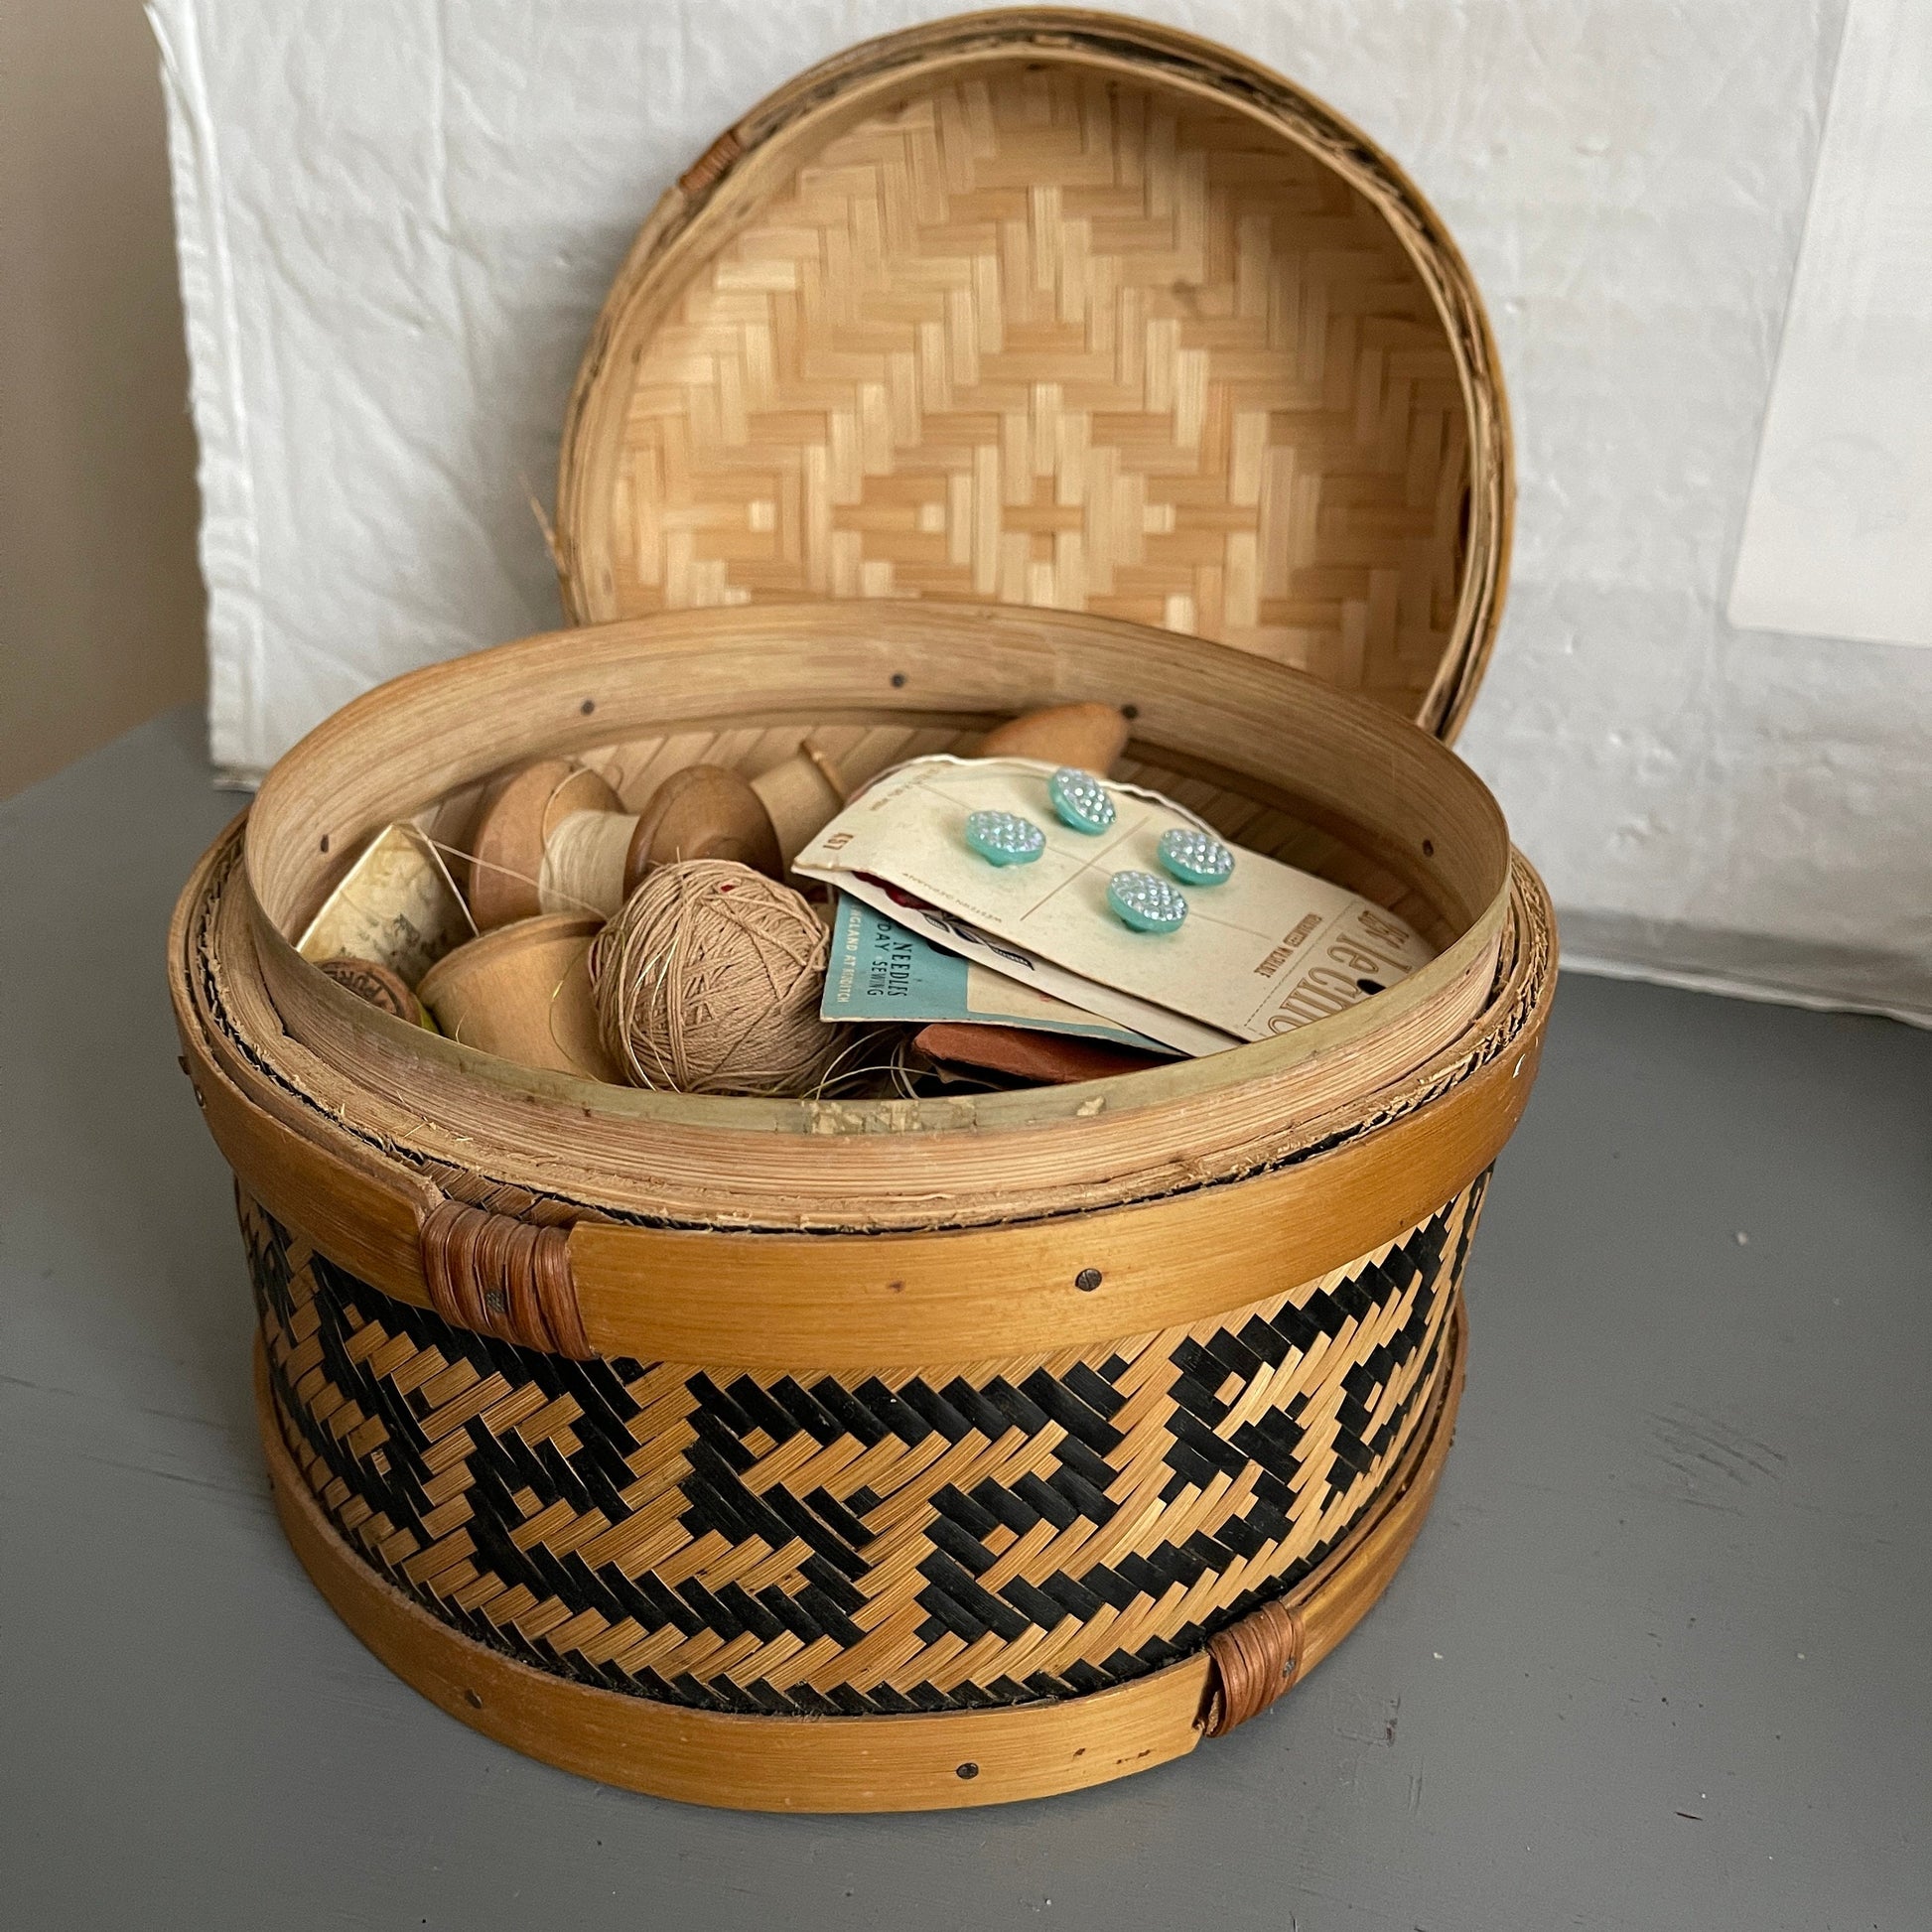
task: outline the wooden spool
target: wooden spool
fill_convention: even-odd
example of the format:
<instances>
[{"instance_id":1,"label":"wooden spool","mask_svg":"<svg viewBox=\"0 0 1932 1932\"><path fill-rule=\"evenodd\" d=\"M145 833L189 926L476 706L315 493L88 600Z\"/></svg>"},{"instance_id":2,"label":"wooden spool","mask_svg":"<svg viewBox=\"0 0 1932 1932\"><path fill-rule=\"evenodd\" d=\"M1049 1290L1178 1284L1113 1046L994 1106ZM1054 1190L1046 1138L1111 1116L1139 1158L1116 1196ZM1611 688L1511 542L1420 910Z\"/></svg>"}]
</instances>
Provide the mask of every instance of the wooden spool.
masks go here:
<instances>
[{"instance_id":1,"label":"wooden spool","mask_svg":"<svg viewBox=\"0 0 1932 1932\"><path fill-rule=\"evenodd\" d=\"M709 859L736 861L774 878L781 874L785 860L771 816L755 783L719 765L702 764L683 767L659 784L637 821L625 869L622 897L627 897L650 870L662 864Z\"/></svg>"},{"instance_id":2,"label":"wooden spool","mask_svg":"<svg viewBox=\"0 0 1932 1932\"><path fill-rule=\"evenodd\" d=\"M398 974L378 962L345 955L320 961L320 969L326 976L375 1008L413 1025L428 1027L434 1025L414 991Z\"/></svg>"},{"instance_id":3,"label":"wooden spool","mask_svg":"<svg viewBox=\"0 0 1932 1932\"><path fill-rule=\"evenodd\" d=\"M263 1424L282 1521L317 1581L371 1647L446 1709L521 1749L605 1780L709 1803L855 1810L965 1804L1068 1790L1173 1758L1262 1712L1366 1611L1413 1538L1445 1452L1463 1349L1459 1284L1492 1164L1529 1097L1555 981L1549 903L1482 784L1448 752L1493 636L1508 535L1508 438L1491 345L1467 275L1436 216L1372 144L1279 77L1165 28L1032 11L936 24L857 50L799 78L719 140L647 222L590 346L566 430L558 528L567 603L590 625L420 670L347 706L281 763L183 893L170 942L183 1058L239 1188L261 1323ZM1104 706L1132 720L1116 775L1177 795L1224 836L1364 893L1425 933L1438 956L1385 994L1273 1040L1094 1082L907 1101L728 1100L599 1085L406 1028L326 979L290 945L331 886L327 856L423 807L446 841L505 755L599 763L638 797L696 763L759 779L811 739L855 787L906 756L974 752L1018 711Z\"/></svg>"},{"instance_id":4,"label":"wooden spool","mask_svg":"<svg viewBox=\"0 0 1932 1932\"><path fill-rule=\"evenodd\" d=\"M472 835L469 898L478 927L483 931L545 913L570 912L611 918L653 867L683 860L728 859L780 879L796 853L839 811L848 795L842 774L829 755L805 738L788 759L750 778L722 765L699 763L673 770L651 793L640 813L625 814L621 799L604 777L567 759L541 759L488 787ZM556 864L559 844L571 838L589 814L609 822L594 835L600 849L572 871Z\"/></svg>"},{"instance_id":5,"label":"wooden spool","mask_svg":"<svg viewBox=\"0 0 1932 1932\"><path fill-rule=\"evenodd\" d=\"M444 1035L467 1046L530 1068L549 1069L606 1083L621 1079L602 1045L586 963L589 945L603 923L595 918L545 914L496 928L444 956L425 977L418 994Z\"/></svg>"},{"instance_id":6,"label":"wooden spool","mask_svg":"<svg viewBox=\"0 0 1932 1932\"><path fill-rule=\"evenodd\" d=\"M806 737L790 758L750 780L751 787L766 810L784 868L788 868L799 851L835 816L845 803L849 789L837 765L823 750Z\"/></svg>"},{"instance_id":7,"label":"wooden spool","mask_svg":"<svg viewBox=\"0 0 1932 1932\"><path fill-rule=\"evenodd\" d=\"M564 758L537 760L496 783L486 795L471 838L471 859L465 894L478 929L484 932L544 913L540 888L546 847L562 822L574 812L621 813L622 801L602 776Z\"/></svg>"}]
</instances>

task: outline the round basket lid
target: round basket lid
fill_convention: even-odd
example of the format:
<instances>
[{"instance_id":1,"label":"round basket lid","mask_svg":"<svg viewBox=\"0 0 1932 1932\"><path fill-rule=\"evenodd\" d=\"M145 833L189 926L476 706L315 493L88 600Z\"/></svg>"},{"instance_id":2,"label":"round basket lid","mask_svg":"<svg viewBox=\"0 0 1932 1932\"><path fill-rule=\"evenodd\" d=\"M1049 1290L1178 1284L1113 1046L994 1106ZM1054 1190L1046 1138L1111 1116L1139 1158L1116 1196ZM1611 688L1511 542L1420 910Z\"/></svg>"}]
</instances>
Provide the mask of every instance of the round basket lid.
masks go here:
<instances>
[{"instance_id":1,"label":"round basket lid","mask_svg":"<svg viewBox=\"0 0 1932 1932\"><path fill-rule=\"evenodd\" d=\"M1511 522L1510 437L1496 353L1471 276L1441 221L1391 160L1321 103L1240 56L1143 21L1030 9L945 21L867 44L804 73L724 134L660 203L640 233L598 321L565 420L556 540L566 608L578 622L683 608L826 597L974 600L1074 610L1168 626L1295 664L1453 738L1473 697L1498 621Z\"/></svg>"}]
</instances>

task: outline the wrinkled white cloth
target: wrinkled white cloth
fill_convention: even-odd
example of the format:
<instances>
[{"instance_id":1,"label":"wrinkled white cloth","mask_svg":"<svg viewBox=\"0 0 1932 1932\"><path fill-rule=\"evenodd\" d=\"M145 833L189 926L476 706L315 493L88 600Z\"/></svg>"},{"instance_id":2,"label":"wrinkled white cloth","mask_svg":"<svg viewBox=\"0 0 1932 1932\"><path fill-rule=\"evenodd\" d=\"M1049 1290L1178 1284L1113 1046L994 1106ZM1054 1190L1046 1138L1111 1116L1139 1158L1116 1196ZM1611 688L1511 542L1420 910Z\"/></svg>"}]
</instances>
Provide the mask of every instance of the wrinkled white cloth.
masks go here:
<instances>
[{"instance_id":1,"label":"wrinkled white cloth","mask_svg":"<svg viewBox=\"0 0 1932 1932\"><path fill-rule=\"evenodd\" d=\"M1139 10L1241 48L1314 89L1392 150L1449 218L1486 295L1511 385L1521 480L1513 585L1500 646L1461 749L1498 788L1520 844L1547 873L1572 960L1932 1017L1931 652L1731 630L1723 615L1844 14L1835 0L1172 0ZM558 622L554 578L527 493L550 502L560 420L581 347L616 266L658 194L716 134L776 83L854 40L957 8L908 0L152 0L168 84L177 210L203 470L214 758L251 773L353 693L399 670Z\"/></svg>"},{"instance_id":2,"label":"wrinkled white cloth","mask_svg":"<svg viewBox=\"0 0 1932 1932\"><path fill-rule=\"evenodd\" d=\"M1731 622L1751 627L1932 646L1932 0L1851 0L1729 602Z\"/></svg>"}]
</instances>

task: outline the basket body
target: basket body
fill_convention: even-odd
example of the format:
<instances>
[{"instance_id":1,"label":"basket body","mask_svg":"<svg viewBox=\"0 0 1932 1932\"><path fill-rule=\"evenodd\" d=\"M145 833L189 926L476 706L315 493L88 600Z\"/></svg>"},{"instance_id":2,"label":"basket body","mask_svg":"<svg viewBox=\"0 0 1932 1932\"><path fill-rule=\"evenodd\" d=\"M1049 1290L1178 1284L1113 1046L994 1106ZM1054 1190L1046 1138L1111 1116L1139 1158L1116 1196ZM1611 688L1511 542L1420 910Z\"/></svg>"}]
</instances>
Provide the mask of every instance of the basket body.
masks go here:
<instances>
[{"instance_id":1,"label":"basket body","mask_svg":"<svg viewBox=\"0 0 1932 1932\"><path fill-rule=\"evenodd\" d=\"M257 1399L279 1509L297 1550L333 1602L385 1661L463 1721L570 1769L660 1795L763 1809L892 1810L1012 1801L1090 1785L1181 1755L1229 1724L1213 1639L1258 1610L1282 1617L1255 1710L1290 1688L1373 1602L1418 1530L1449 1444L1462 1368L1458 1288L1483 1182L1379 1257L1208 1324L1126 1340L1102 1360L971 1364L912 1376L798 1379L621 1361L580 1364L465 1331L353 1281L243 1195L240 1214L262 1320Z\"/></svg>"},{"instance_id":2,"label":"basket body","mask_svg":"<svg viewBox=\"0 0 1932 1932\"><path fill-rule=\"evenodd\" d=\"M647 222L594 336L566 427L558 526L566 604L586 626L412 674L347 706L287 757L183 893L170 949L185 1066L233 1170L260 1319L258 1411L282 1523L319 1586L376 1653L449 1713L532 1754L619 1785L703 1802L774 1809L881 1810L994 1803L1087 1786L1173 1758L1268 1708L1371 1606L1416 1536L1449 1446L1465 1345L1458 1289L1492 1163L1528 1100L1554 978L1550 908L1483 786L1448 753L1493 636L1508 539L1508 431L1481 310L1447 234L1398 170L1319 104L1235 57L1147 24L1035 10L939 24L854 51L783 89L718 142ZM1173 794L1230 839L1326 877L1402 914L1438 957L1365 1004L1262 1043L1087 1085L904 1102L732 1101L643 1092L511 1065L363 1006L290 945L368 837L401 816L458 841L484 781L511 758L581 759L633 811L684 765L770 770L810 733L855 783L921 753L963 751L1016 710L1092 699L1126 708L1134 734L1118 775Z\"/></svg>"},{"instance_id":3,"label":"basket body","mask_svg":"<svg viewBox=\"0 0 1932 1932\"><path fill-rule=\"evenodd\" d=\"M890 614L817 607L758 622L716 612L559 633L422 672L358 701L292 755L191 883L176 918L174 983L187 1066L237 1179L262 1324L262 1423L285 1524L319 1583L378 1652L455 1715L535 1753L620 1784L715 1803L850 1810L984 1803L1071 1788L1174 1757L1291 1686L1374 1600L1416 1531L1447 1447L1462 1346L1457 1289L1491 1162L1528 1098L1552 984L1548 906L1474 778L1425 733L1293 673L1208 645L1072 616L930 614L912 639ZM1375 1001L1273 1041L1089 1086L914 1103L727 1102L639 1092L512 1067L368 1008L294 954L286 935L367 831L490 770L513 730L535 756L571 749L634 790L664 766L840 729L884 763L912 747L967 744L993 691L1079 698L1131 674L1141 699L1131 769L1251 839L1367 886L1432 927L1440 956Z\"/></svg>"}]
</instances>

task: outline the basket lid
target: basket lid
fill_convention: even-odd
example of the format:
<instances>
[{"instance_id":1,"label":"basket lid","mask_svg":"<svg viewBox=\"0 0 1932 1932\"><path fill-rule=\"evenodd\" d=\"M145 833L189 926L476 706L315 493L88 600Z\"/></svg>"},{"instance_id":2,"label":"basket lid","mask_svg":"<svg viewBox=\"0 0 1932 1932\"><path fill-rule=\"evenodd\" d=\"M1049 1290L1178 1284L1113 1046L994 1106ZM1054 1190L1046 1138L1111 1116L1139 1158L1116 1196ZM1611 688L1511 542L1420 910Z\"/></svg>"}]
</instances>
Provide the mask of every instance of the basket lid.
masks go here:
<instances>
[{"instance_id":1,"label":"basket lid","mask_svg":"<svg viewBox=\"0 0 1932 1932\"><path fill-rule=\"evenodd\" d=\"M999 600L1134 620L1200 635L1300 666L1453 738L1473 698L1499 619L1511 517L1511 447L1498 359L1471 276L1441 220L1391 160L1319 101L1241 56L1153 24L1097 14L1031 9L946 20L865 44L805 72L718 138L645 222L599 318L568 409L560 464L557 551L566 609L577 622L682 608L825 597Z\"/></svg>"}]
</instances>

